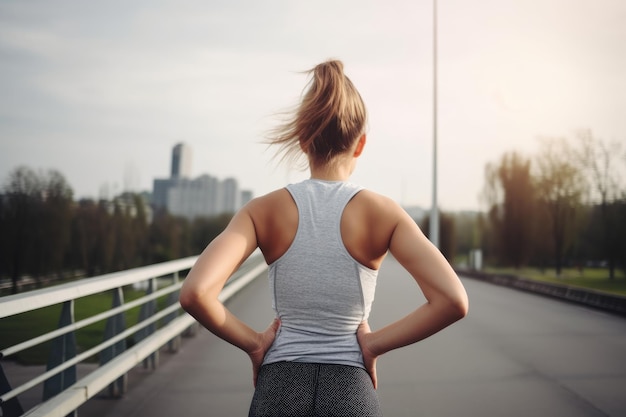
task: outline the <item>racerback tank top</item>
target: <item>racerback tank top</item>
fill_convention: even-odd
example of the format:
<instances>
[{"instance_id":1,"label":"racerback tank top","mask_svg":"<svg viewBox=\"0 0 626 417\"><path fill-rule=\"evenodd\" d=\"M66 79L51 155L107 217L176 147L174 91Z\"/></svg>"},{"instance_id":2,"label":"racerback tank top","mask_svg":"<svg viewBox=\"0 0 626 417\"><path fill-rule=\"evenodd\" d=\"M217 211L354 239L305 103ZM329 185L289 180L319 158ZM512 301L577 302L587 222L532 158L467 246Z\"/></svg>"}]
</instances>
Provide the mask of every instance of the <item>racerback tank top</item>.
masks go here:
<instances>
[{"instance_id":1,"label":"racerback tank top","mask_svg":"<svg viewBox=\"0 0 626 417\"><path fill-rule=\"evenodd\" d=\"M345 205L363 188L347 182L310 179L286 186L297 206L299 219L297 232L289 249L277 260L269 266L269 280L274 310L281 321L281 326L274 342L264 359L265 364L281 361L292 361L312 363L329 363L364 367L360 348L356 336L356 331L360 323L368 318L374 297L376 281L378 272L359 263L351 256L345 247L341 235L340 224Z\"/></svg>"}]
</instances>

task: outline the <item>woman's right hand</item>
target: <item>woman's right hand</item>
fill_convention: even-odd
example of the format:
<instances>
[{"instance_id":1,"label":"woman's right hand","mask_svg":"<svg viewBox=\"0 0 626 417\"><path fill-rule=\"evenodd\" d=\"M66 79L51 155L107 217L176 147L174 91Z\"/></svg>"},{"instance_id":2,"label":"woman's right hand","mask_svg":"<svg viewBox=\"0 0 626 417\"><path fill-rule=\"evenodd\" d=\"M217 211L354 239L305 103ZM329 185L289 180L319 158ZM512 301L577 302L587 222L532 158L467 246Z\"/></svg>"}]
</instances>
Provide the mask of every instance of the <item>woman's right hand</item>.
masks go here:
<instances>
[{"instance_id":1,"label":"woman's right hand","mask_svg":"<svg viewBox=\"0 0 626 417\"><path fill-rule=\"evenodd\" d=\"M369 345L368 342L370 340L369 335L371 334L371 330L369 325L367 321L362 321L357 330L357 339L361 349L365 368L371 377L374 389L377 389L377 384L376 363L378 355L374 354Z\"/></svg>"}]
</instances>

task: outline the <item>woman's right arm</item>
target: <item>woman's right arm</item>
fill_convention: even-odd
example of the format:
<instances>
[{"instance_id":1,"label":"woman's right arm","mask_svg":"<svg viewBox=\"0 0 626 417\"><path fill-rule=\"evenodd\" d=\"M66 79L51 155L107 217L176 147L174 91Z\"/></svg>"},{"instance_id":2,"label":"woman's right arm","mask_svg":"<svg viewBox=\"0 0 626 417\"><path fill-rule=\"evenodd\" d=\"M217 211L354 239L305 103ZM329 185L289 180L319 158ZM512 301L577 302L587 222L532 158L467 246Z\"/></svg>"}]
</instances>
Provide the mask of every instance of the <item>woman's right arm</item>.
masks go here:
<instances>
[{"instance_id":1,"label":"woman's right arm","mask_svg":"<svg viewBox=\"0 0 626 417\"><path fill-rule=\"evenodd\" d=\"M378 356L395 349L415 343L428 337L466 316L468 309L468 300L466 292L461 282L448 262L441 253L426 237L414 221L404 210L397 206L394 210L398 220L392 233L389 245L390 252L417 282L427 301L405 317L378 330L371 332L366 322L359 328L359 342L363 351L366 365L376 386L375 362Z\"/></svg>"}]
</instances>

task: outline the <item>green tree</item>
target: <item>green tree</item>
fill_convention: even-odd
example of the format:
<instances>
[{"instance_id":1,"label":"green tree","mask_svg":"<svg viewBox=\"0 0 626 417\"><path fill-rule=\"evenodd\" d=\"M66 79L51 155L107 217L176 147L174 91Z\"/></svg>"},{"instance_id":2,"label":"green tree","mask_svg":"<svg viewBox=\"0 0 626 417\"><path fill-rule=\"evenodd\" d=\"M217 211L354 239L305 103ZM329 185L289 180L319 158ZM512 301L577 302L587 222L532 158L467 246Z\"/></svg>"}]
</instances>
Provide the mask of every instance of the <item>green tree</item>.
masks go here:
<instances>
[{"instance_id":1,"label":"green tree","mask_svg":"<svg viewBox=\"0 0 626 417\"><path fill-rule=\"evenodd\" d=\"M622 219L626 219L626 196L623 196L622 199L613 204L617 213L617 216ZM624 271L626 274L626 240L622 238L620 242L619 253L619 260ZM626 221L622 221L618 224L617 229L618 233L620 233L622 237L626 236Z\"/></svg>"},{"instance_id":2,"label":"green tree","mask_svg":"<svg viewBox=\"0 0 626 417\"><path fill-rule=\"evenodd\" d=\"M54 273L63 274L70 249L71 227L74 207L73 198L73 191L61 173L55 170L49 170L42 180L43 190L43 210L40 229L41 237L39 241L43 243L44 273Z\"/></svg>"},{"instance_id":3,"label":"green tree","mask_svg":"<svg viewBox=\"0 0 626 417\"><path fill-rule=\"evenodd\" d=\"M2 273L9 275L12 280L12 293L17 292L17 283L22 276L29 274L38 280L44 275L62 272L69 245L72 210L72 191L62 175L54 170L39 174L27 167L19 167L11 172L3 189L4 195L2 199L2 232L1 244L3 252Z\"/></svg>"},{"instance_id":4,"label":"green tree","mask_svg":"<svg viewBox=\"0 0 626 417\"><path fill-rule=\"evenodd\" d=\"M467 255L469 252L475 249L482 249L483 232L481 222L481 214L477 212L472 212L467 211L454 214L455 230L456 230L455 237L456 235L455 243L456 253Z\"/></svg>"},{"instance_id":5,"label":"green tree","mask_svg":"<svg viewBox=\"0 0 626 417\"><path fill-rule=\"evenodd\" d=\"M96 256L96 260L95 264L97 273L106 273L114 270L114 263L115 242L116 236L112 216L114 209L113 203L107 200L101 200L98 202L97 231L97 246L95 252Z\"/></svg>"},{"instance_id":6,"label":"green tree","mask_svg":"<svg viewBox=\"0 0 626 417\"><path fill-rule=\"evenodd\" d=\"M537 174L536 178L538 197L542 211L540 218L540 230L549 231L549 238L543 241L549 241L557 276L561 273L567 251L570 249L576 237L581 225L582 203L587 187L583 174L576 164L576 158L572 147L565 139L557 138L547 138L542 141L540 152L537 157Z\"/></svg>"},{"instance_id":7,"label":"green tree","mask_svg":"<svg viewBox=\"0 0 626 417\"><path fill-rule=\"evenodd\" d=\"M123 205L118 199L113 202L114 209L111 221L114 234L113 269L115 271L127 269L131 267L131 261L135 256L136 248L133 235L131 215L130 210L132 209L127 205Z\"/></svg>"},{"instance_id":8,"label":"green tree","mask_svg":"<svg viewBox=\"0 0 626 417\"><path fill-rule=\"evenodd\" d=\"M31 272L30 266L33 265L29 261L33 258L35 251L34 247L36 228L33 224L37 218L37 205L40 198L40 188L39 179L34 171L26 167L19 167L10 173L8 180L4 188L3 209L4 213L2 226L3 246L6 262L5 266L6 272L12 279L12 293L16 293L18 288L17 284L21 277Z\"/></svg>"},{"instance_id":9,"label":"green tree","mask_svg":"<svg viewBox=\"0 0 626 417\"><path fill-rule=\"evenodd\" d=\"M208 244L220 233L224 230L232 218L232 214L223 214L218 216L209 218L203 217L199 217L194 219L191 226L191 248L192 253L197 254L201 253Z\"/></svg>"},{"instance_id":10,"label":"green tree","mask_svg":"<svg viewBox=\"0 0 626 417\"><path fill-rule=\"evenodd\" d=\"M513 265L516 269L526 264L529 260L532 248L534 214L535 210L535 192L531 172L531 161L515 152L503 154L498 164L489 163L485 169L485 176L486 184L482 194L488 205L488 216L491 226L495 254L501 263Z\"/></svg>"},{"instance_id":11,"label":"green tree","mask_svg":"<svg viewBox=\"0 0 626 417\"><path fill-rule=\"evenodd\" d=\"M71 251L72 255L72 265L85 272L87 276L95 276L98 266L98 254L97 254L99 239L99 223L103 220L99 219L102 214L96 201L85 199L78 202L72 221L72 247Z\"/></svg>"},{"instance_id":12,"label":"green tree","mask_svg":"<svg viewBox=\"0 0 626 417\"><path fill-rule=\"evenodd\" d=\"M134 235L136 252L134 261L132 262L133 266L138 266L145 265L149 256L148 252L149 230L149 223L146 203L143 197L139 194L133 194L132 199L133 205L135 208L135 214L132 221L133 237Z\"/></svg>"},{"instance_id":13,"label":"green tree","mask_svg":"<svg viewBox=\"0 0 626 417\"><path fill-rule=\"evenodd\" d=\"M163 262L191 255L191 250L190 246L191 238L189 223L186 219L177 217L170 214L165 211L161 211L156 213L149 229L150 263Z\"/></svg>"}]
</instances>

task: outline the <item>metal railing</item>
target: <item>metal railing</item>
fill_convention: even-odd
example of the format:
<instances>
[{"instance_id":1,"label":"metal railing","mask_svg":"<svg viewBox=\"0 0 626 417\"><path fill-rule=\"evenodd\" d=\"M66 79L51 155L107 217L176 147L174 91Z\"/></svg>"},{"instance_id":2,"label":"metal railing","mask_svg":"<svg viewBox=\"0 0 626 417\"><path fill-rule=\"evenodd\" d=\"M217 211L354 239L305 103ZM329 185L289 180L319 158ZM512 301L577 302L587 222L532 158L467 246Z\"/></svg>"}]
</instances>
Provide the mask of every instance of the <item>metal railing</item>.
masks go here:
<instances>
[{"instance_id":1,"label":"metal railing","mask_svg":"<svg viewBox=\"0 0 626 417\"><path fill-rule=\"evenodd\" d=\"M181 335L193 335L197 329L197 322L190 316L182 312L178 299L178 293L182 284L179 277L193 266L197 256L183 259L137 268L0 298L0 319L7 320L16 315L55 305L62 305L58 328L0 350L0 405L3 417L34 416L58 416L77 415L76 408L106 388L111 396L120 396L126 391L128 370L143 362L143 367L155 369L158 363L159 350L167 344L172 352L178 351ZM2 365L3 360L45 342L50 342L49 360L45 372L16 387L12 387ZM268 268L258 250L248 259L228 281L220 296L221 301L225 301ZM74 301L80 298L112 291L112 308L78 321L74 321ZM77 353L76 331L105 320L106 324L101 343ZM43 384L43 394L41 403L24 412L19 400L20 394ZM76 365L98 356L100 366L77 381ZM125 303L123 288L139 285L145 288L145 295ZM137 323L127 327L125 317L127 311L138 308L140 313ZM127 348L127 341L133 345Z\"/></svg>"}]
</instances>

